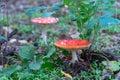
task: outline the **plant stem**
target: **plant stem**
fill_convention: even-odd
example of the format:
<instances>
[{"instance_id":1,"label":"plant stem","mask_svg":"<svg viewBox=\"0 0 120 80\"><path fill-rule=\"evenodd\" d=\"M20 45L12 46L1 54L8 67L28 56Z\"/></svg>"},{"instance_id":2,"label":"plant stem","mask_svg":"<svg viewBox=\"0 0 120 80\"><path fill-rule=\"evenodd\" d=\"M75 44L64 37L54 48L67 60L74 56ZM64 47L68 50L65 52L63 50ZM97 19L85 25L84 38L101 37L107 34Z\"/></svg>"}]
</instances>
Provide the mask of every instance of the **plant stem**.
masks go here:
<instances>
[{"instance_id":1,"label":"plant stem","mask_svg":"<svg viewBox=\"0 0 120 80\"><path fill-rule=\"evenodd\" d=\"M3 69L5 67L4 63L4 59L3 50L3 46L0 47L1 61L2 67Z\"/></svg>"},{"instance_id":2,"label":"plant stem","mask_svg":"<svg viewBox=\"0 0 120 80\"><path fill-rule=\"evenodd\" d=\"M43 40L47 46L47 34L46 30L46 26L45 24L42 30L42 36Z\"/></svg>"},{"instance_id":3,"label":"plant stem","mask_svg":"<svg viewBox=\"0 0 120 80\"><path fill-rule=\"evenodd\" d=\"M77 60L78 62L78 58L76 52L77 51L72 50L71 53L72 51L72 58L71 63L73 63L74 64Z\"/></svg>"},{"instance_id":4,"label":"plant stem","mask_svg":"<svg viewBox=\"0 0 120 80\"><path fill-rule=\"evenodd\" d=\"M8 8L7 7L8 7L8 1L7 0L5 2L6 3L6 6L5 7L6 10L5 9L6 19L7 19L7 24L9 26ZM8 30L8 31L10 31ZM8 28L9 29L9 28Z\"/></svg>"}]
</instances>

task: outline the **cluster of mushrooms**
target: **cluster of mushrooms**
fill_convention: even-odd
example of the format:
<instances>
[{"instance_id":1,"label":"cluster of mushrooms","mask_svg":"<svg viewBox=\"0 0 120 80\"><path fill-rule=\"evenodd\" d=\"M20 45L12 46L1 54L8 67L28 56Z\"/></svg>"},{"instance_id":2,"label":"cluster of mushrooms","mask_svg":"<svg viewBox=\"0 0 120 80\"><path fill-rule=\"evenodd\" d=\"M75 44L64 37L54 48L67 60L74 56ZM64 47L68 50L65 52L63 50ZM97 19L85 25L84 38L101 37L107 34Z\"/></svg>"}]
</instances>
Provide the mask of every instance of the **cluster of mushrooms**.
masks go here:
<instances>
[{"instance_id":1,"label":"cluster of mushrooms","mask_svg":"<svg viewBox=\"0 0 120 80\"><path fill-rule=\"evenodd\" d=\"M90 46L91 45L91 41L87 40L72 39L67 39L65 40L60 40L54 43L54 45L60 48L65 49L71 51L72 55L71 63L75 64L73 63L78 62L79 62L76 52L78 50L83 49ZM31 21L38 24L44 25L43 29L42 30L42 35L41 36L43 40L45 43L46 45L47 43L47 36L46 25L50 24L54 24L58 22L58 18L48 17L44 18L33 18Z\"/></svg>"}]
</instances>

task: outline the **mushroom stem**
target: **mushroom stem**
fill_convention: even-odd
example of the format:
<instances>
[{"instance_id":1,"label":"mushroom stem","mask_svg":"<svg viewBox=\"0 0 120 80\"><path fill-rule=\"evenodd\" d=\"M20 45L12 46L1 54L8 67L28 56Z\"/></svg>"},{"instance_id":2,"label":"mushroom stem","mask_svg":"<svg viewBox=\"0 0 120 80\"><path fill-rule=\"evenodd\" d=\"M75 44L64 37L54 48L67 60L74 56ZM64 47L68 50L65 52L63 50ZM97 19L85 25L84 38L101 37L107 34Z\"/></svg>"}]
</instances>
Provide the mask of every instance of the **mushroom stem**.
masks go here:
<instances>
[{"instance_id":1,"label":"mushroom stem","mask_svg":"<svg viewBox=\"0 0 120 80\"><path fill-rule=\"evenodd\" d=\"M42 30L42 36L40 36L44 39L43 40L47 46L47 34L46 29L46 25L45 25Z\"/></svg>"},{"instance_id":2,"label":"mushroom stem","mask_svg":"<svg viewBox=\"0 0 120 80\"><path fill-rule=\"evenodd\" d=\"M77 51L72 50L71 53L72 51L72 58L71 63L73 63L74 64L77 60L78 62L78 58L76 52Z\"/></svg>"}]
</instances>

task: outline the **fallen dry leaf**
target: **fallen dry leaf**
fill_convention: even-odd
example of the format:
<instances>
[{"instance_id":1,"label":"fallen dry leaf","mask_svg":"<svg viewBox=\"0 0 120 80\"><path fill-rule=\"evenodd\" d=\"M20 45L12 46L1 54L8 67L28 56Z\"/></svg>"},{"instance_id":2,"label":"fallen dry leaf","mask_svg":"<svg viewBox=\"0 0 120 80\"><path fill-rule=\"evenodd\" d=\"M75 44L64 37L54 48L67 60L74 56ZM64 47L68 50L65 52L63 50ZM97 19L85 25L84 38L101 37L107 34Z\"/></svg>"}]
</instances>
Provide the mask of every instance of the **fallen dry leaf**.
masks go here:
<instances>
[{"instance_id":1,"label":"fallen dry leaf","mask_svg":"<svg viewBox=\"0 0 120 80\"><path fill-rule=\"evenodd\" d=\"M69 74L67 73L66 73L63 71L60 72L66 76L64 77L71 78L73 77Z\"/></svg>"}]
</instances>

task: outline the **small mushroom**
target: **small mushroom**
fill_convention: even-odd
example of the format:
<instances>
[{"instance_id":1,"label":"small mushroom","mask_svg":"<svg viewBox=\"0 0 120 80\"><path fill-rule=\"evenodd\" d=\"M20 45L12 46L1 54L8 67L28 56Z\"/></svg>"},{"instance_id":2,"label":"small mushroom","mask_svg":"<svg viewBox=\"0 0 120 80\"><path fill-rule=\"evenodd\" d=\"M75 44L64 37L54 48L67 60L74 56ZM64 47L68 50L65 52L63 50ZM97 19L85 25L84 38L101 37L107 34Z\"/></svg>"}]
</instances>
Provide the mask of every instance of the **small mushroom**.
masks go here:
<instances>
[{"instance_id":1,"label":"small mushroom","mask_svg":"<svg viewBox=\"0 0 120 80\"><path fill-rule=\"evenodd\" d=\"M44 25L44 28L42 30L42 36L43 40L45 43L46 45L47 43L47 38L46 25L50 24L54 24L58 22L58 18L48 17L44 18L34 18L31 20L32 22Z\"/></svg>"},{"instance_id":2,"label":"small mushroom","mask_svg":"<svg viewBox=\"0 0 120 80\"><path fill-rule=\"evenodd\" d=\"M71 63L73 63L73 64L77 61L78 63L78 58L76 52L78 49L83 49L91 45L91 41L85 40L84 40L71 39L67 40L60 40L54 43L54 45L58 47L63 49L70 50L72 54L72 58Z\"/></svg>"}]
</instances>

